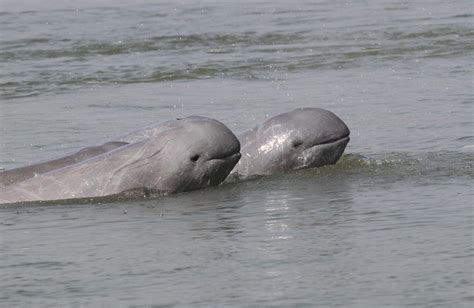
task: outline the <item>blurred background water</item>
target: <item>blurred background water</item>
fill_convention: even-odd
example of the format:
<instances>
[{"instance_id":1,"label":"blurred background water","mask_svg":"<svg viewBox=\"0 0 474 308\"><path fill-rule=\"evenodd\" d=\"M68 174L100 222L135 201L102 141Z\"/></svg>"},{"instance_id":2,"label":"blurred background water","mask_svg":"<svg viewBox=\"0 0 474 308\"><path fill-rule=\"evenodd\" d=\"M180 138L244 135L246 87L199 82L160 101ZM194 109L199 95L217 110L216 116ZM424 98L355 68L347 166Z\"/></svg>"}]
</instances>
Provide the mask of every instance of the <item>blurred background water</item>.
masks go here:
<instances>
[{"instance_id":1,"label":"blurred background water","mask_svg":"<svg viewBox=\"0 0 474 308\"><path fill-rule=\"evenodd\" d=\"M167 198L87 205L69 204L0 207L0 306L160 306L271 306L378 307L382 306L471 307L474 301L473 177L473 61L474 49L473 6L471 1L220 1L57 1L0 1L0 167L7 169L54 157L85 146L97 144L144 125L195 114L218 118L238 134L271 116L303 106L327 108L341 117L352 131L346 154L337 165L236 183Z\"/></svg>"}]
</instances>

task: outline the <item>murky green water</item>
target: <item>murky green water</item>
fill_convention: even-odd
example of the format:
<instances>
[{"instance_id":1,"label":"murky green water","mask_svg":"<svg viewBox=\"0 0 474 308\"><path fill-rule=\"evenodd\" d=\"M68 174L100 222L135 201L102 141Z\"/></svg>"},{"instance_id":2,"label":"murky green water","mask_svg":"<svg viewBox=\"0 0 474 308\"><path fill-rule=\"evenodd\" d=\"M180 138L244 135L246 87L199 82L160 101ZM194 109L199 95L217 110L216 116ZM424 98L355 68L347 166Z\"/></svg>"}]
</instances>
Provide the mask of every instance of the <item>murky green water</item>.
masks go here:
<instances>
[{"instance_id":1,"label":"murky green water","mask_svg":"<svg viewBox=\"0 0 474 308\"><path fill-rule=\"evenodd\" d=\"M473 6L469 1L344 1L210 2L85 1L78 5L53 1L19 3L4 0L0 7L0 167L13 168L107 140L144 125L195 114L219 118L238 134L269 117L304 105L330 109L341 117L352 131L346 156L335 166L236 183L167 198L88 205L69 204L0 207L0 303L4 306L188 306L401 307L469 307L474 303L473 188L473 61L474 49Z\"/></svg>"}]
</instances>

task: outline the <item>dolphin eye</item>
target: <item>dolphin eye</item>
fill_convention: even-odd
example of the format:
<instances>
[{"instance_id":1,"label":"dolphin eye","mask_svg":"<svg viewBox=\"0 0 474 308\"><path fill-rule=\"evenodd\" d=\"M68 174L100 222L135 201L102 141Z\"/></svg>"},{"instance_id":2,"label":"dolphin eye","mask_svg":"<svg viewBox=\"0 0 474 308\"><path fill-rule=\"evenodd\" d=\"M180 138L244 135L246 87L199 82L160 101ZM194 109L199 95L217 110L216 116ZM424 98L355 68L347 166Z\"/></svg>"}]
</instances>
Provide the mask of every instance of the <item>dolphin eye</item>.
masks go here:
<instances>
[{"instance_id":1,"label":"dolphin eye","mask_svg":"<svg viewBox=\"0 0 474 308\"><path fill-rule=\"evenodd\" d=\"M294 141L292 145L295 149L296 148L300 146L303 142L301 141Z\"/></svg>"},{"instance_id":2,"label":"dolphin eye","mask_svg":"<svg viewBox=\"0 0 474 308\"><path fill-rule=\"evenodd\" d=\"M201 157L197 154L196 154L190 157L191 162L192 161L195 162Z\"/></svg>"}]
</instances>

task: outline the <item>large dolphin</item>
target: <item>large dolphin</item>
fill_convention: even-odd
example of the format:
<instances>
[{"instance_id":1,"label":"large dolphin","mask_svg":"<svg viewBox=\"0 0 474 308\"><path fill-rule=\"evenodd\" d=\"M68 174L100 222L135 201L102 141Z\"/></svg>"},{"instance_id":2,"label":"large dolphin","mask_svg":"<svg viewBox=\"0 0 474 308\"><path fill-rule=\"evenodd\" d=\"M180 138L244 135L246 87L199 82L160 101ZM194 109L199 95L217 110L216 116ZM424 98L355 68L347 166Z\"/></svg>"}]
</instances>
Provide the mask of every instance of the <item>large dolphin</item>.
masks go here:
<instances>
[{"instance_id":1,"label":"large dolphin","mask_svg":"<svg viewBox=\"0 0 474 308\"><path fill-rule=\"evenodd\" d=\"M221 122L208 118L194 116L170 122L162 129L151 136L143 135L140 141L123 145L108 152L65 167L53 170L5 187L0 188L0 203L12 203L29 201L54 200L100 197L144 189L165 194L188 191L219 184L223 181L238 161L240 157L240 145L238 140L232 132Z\"/></svg>"},{"instance_id":2,"label":"large dolphin","mask_svg":"<svg viewBox=\"0 0 474 308\"><path fill-rule=\"evenodd\" d=\"M293 111L275 116L269 119L262 124L247 131L238 137L241 144L241 151L242 157L231 173L231 177L244 178L261 175L265 175L297 169L317 167L336 163L342 154L349 141L350 131L343 121L330 111L317 108L300 108Z\"/></svg>"},{"instance_id":3,"label":"large dolphin","mask_svg":"<svg viewBox=\"0 0 474 308\"><path fill-rule=\"evenodd\" d=\"M122 146L132 143L142 141L148 138L155 136L164 131L183 125L182 119L173 120L154 124L148 126L114 138L114 141L107 142L101 145L88 147L82 149L76 152L59 157L55 159L40 162L21 167L3 171L0 171L0 186L8 186L51 171L75 164L88 159L113 150ZM203 121L202 117L196 116L191 116L183 119L186 123Z\"/></svg>"}]
</instances>

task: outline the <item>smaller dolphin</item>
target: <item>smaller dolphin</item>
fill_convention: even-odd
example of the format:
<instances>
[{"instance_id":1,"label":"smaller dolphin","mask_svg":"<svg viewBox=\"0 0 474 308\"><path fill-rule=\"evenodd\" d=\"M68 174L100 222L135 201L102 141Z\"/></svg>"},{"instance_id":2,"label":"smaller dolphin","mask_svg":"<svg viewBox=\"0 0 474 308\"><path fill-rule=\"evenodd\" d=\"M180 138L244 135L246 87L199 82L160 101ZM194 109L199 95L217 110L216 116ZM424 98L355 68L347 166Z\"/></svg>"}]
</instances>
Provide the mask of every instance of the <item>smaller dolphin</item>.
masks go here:
<instances>
[{"instance_id":1,"label":"smaller dolphin","mask_svg":"<svg viewBox=\"0 0 474 308\"><path fill-rule=\"evenodd\" d=\"M241 144L241 151L242 157L231 173L231 178L246 178L261 175L267 175L297 169L317 167L336 163L341 156L349 141L350 131L343 121L330 111L317 108L301 108L290 112L278 115L269 119L262 124L247 131L238 137Z\"/></svg>"},{"instance_id":2,"label":"smaller dolphin","mask_svg":"<svg viewBox=\"0 0 474 308\"><path fill-rule=\"evenodd\" d=\"M143 189L162 194L182 192L217 185L225 179L240 158L240 144L235 135L221 122L209 118L193 116L185 119L175 121L165 129L150 137L134 143L124 145L105 153L85 160L81 162L38 175L24 181L0 188L0 204L33 201L100 197L142 190Z\"/></svg>"}]
</instances>

